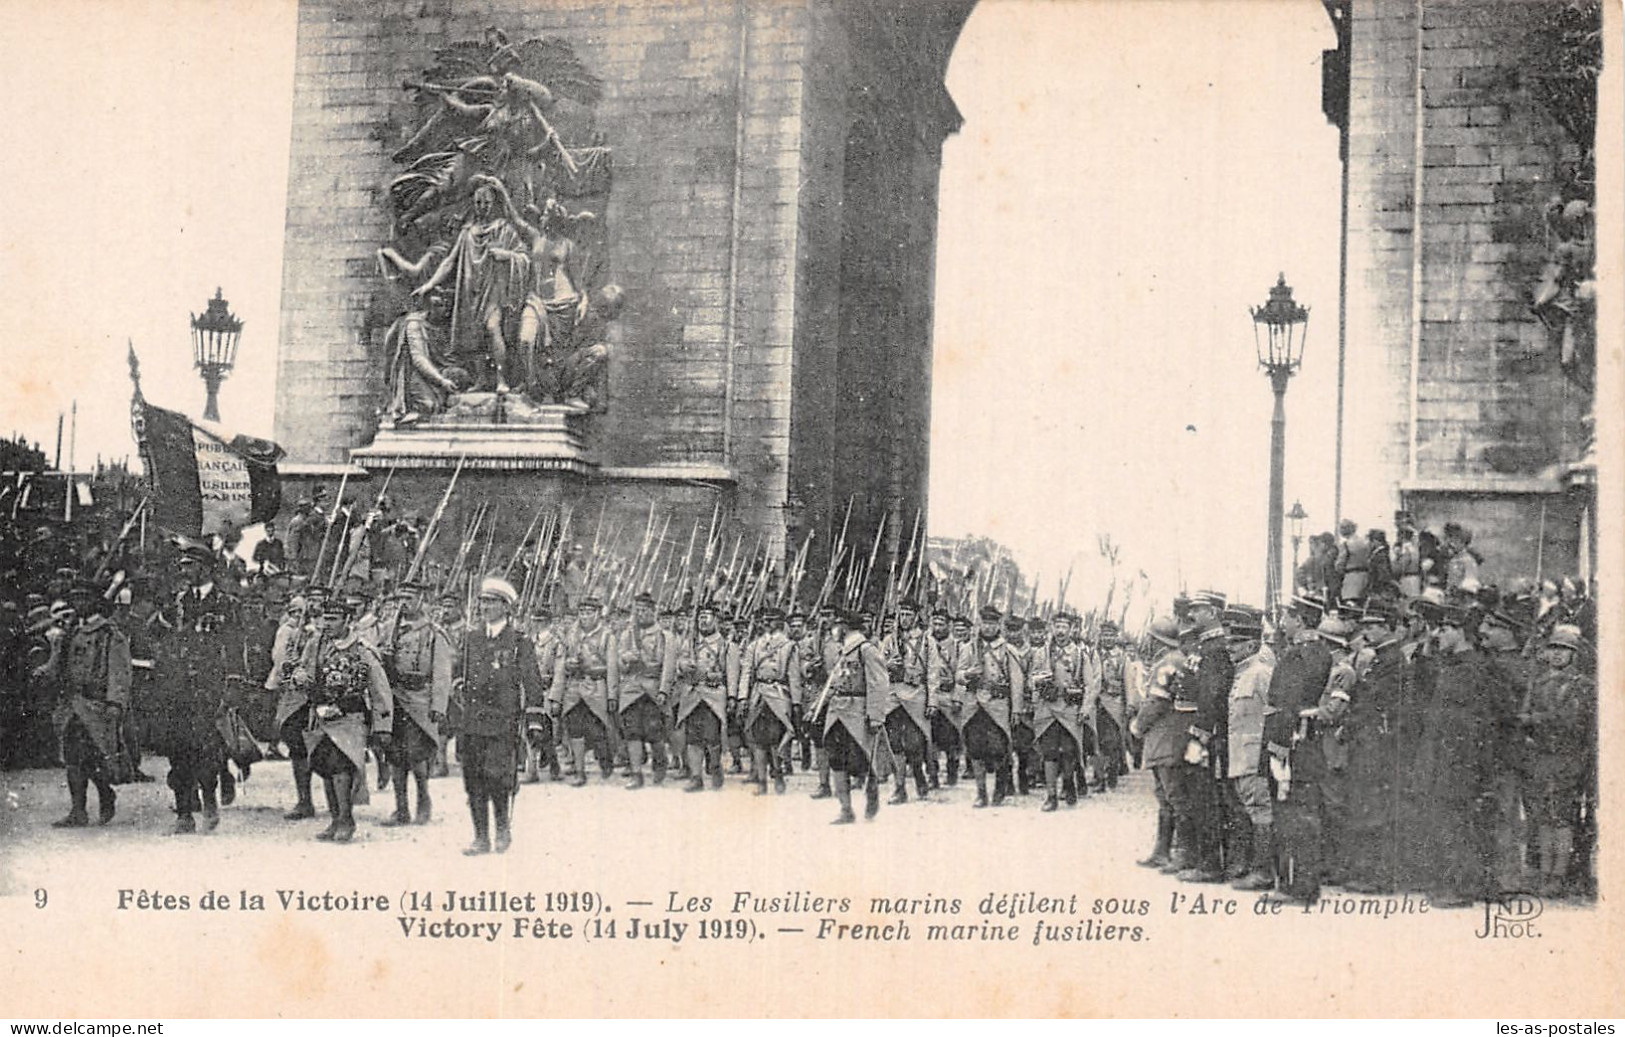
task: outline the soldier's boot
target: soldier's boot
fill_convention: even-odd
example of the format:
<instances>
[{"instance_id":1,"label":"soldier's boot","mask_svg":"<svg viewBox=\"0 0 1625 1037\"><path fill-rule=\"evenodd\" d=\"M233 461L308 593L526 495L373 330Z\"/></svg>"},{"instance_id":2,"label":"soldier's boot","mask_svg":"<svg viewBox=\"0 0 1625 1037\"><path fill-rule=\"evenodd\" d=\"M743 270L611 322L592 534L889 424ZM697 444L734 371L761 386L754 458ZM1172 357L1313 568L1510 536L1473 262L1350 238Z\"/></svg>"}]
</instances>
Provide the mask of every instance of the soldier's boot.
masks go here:
<instances>
[{"instance_id":1,"label":"soldier's boot","mask_svg":"<svg viewBox=\"0 0 1625 1037\"><path fill-rule=\"evenodd\" d=\"M711 788L718 791L724 787L725 779L721 758L721 746L715 746L706 750L706 765L710 778Z\"/></svg>"},{"instance_id":2,"label":"soldier's boot","mask_svg":"<svg viewBox=\"0 0 1625 1037\"><path fill-rule=\"evenodd\" d=\"M996 775L992 806L996 807L1001 805L1010 794L1013 787L1012 781L1011 764L1007 759L999 766Z\"/></svg>"},{"instance_id":3,"label":"soldier's boot","mask_svg":"<svg viewBox=\"0 0 1625 1037\"><path fill-rule=\"evenodd\" d=\"M491 849L489 808L490 798L483 789L469 790L468 801L474 833L474 838L470 845L463 851L464 855L473 856L489 853Z\"/></svg>"},{"instance_id":4,"label":"soldier's boot","mask_svg":"<svg viewBox=\"0 0 1625 1037\"><path fill-rule=\"evenodd\" d=\"M941 766L941 760L936 754L932 754L927 766L927 775L929 787L934 790L940 788Z\"/></svg>"},{"instance_id":5,"label":"soldier's boot","mask_svg":"<svg viewBox=\"0 0 1625 1037\"><path fill-rule=\"evenodd\" d=\"M1247 891L1265 891L1273 889L1275 882L1274 854L1272 828L1269 823L1259 823L1253 827L1251 867L1247 874L1232 884L1235 889Z\"/></svg>"},{"instance_id":6,"label":"soldier's boot","mask_svg":"<svg viewBox=\"0 0 1625 1037\"><path fill-rule=\"evenodd\" d=\"M442 744L437 750L431 764L431 776L436 777L449 777L449 770L448 755L446 745Z\"/></svg>"},{"instance_id":7,"label":"soldier's boot","mask_svg":"<svg viewBox=\"0 0 1625 1037\"><path fill-rule=\"evenodd\" d=\"M653 784L657 786L663 785L668 771L668 764L667 749L664 743L660 742L650 743L650 752Z\"/></svg>"},{"instance_id":8,"label":"soldier's boot","mask_svg":"<svg viewBox=\"0 0 1625 1037\"><path fill-rule=\"evenodd\" d=\"M1061 789L1061 794L1068 806L1075 806L1080 796L1085 790L1079 783L1076 768L1067 768L1061 775L1060 781Z\"/></svg>"},{"instance_id":9,"label":"soldier's boot","mask_svg":"<svg viewBox=\"0 0 1625 1037\"><path fill-rule=\"evenodd\" d=\"M1031 787L1028 753L1022 752L1017 754L1014 772L1015 790L1017 794L1024 796L1028 794Z\"/></svg>"},{"instance_id":10,"label":"soldier's boot","mask_svg":"<svg viewBox=\"0 0 1625 1037\"><path fill-rule=\"evenodd\" d=\"M236 780L228 766L222 765L219 774L219 805L228 807L234 803L236 796Z\"/></svg>"},{"instance_id":11,"label":"soldier's boot","mask_svg":"<svg viewBox=\"0 0 1625 1037\"><path fill-rule=\"evenodd\" d=\"M880 809L879 781L872 771L868 774L865 784L865 797L866 807L864 816L866 820L871 820L876 817Z\"/></svg>"},{"instance_id":12,"label":"soldier's boot","mask_svg":"<svg viewBox=\"0 0 1625 1037\"><path fill-rule=\"evenodd\" d=\"M728 771L729 774L736 775L744 773L744 769L742 761L742 750L738 748L734 748L730 750L731 756L731 765Z\"/></svg>"},{"instance_id":13,"label":"soldier's boot","mask_svg":"<svg viewBox=\"0 0 1625 1037\"><path fill-rule=\"evenodd\" d=\"M583 787L587 784L586 771L586 740L582 737L572 737L570 741L572 770L569 784L573 787Z\"/></svg>"},{"instance_id":14,"label":"soldier's boot","mask_svg":"<svg viewBox=\"0 0 1625 1037\"><path fill-rule=\"evenodd\" d=\"M81 768L69 767L66 771L70 794L70 810L67 815L51 825L57 828L71 828L84 827L89 824L87 809L88 778Z\"/></svg>"},{"instance_id":15,"label":"soldier's boot","mask_svg":"<svg viewBox=\"0 0 1625 1037\"><path fill-rule=\"evenodd\" d=\"M102 825L108 824L114 818L116 807L116 791L110 783L103 779L97 779L95 783L97 788L99 812L98 822Z\"/></svg>"},{"instance_id":16,"label":"soldier's boot","mask_svg":"<svg viewBox=\"0 0 1625 1037\"><path fill-rule=\"evenodd\" d=\"M324 794L330 818L330 825L314 837L318 840L330 841L334 838L338 825L339 807L333 779L323 779Z\"/></svg>"},{"instance_id":17,"label":"soldier's boot","mask_svg":"<svg viewBox=\"0 0 1625 1037\"><path fill-rule=\"evenodd\" d=\"M811 794L811 798L818 799L830 798L832 794L831 789L831 773L827 751L820 746L816 751L817 764L819 775L819 783L816 790Z\"/></svg>"},{"instance_id":18,"label":"soldier's boot","mask_svg":"<svg viewBox=\"0 0 1625 1037\"><path fill-rule=\"evenodd\" d=\"M771 776L775 794L780 795L784 794L787 788L786 775L789 763L787 756L775 753L771 760Z\"/></svg>"},{"instance_id":19,"label":"soldier's boot","mask_svg":"<svg viewBox=\"0 0 1625 1037\"><path fill-rule=\"evenodd\" d=\"M172 833L176 835L191 834L197 832L194 816L190 813L179 813Z\"/></svg>"},{"instance_id":20,"label":"soldier's boot","mask_svg":"<svg viewBox=\"0 0 1625 1037\"><path fill-rule=\"evenodd\" d=\"M972 807L979 808L986 808L989 804L986 777L986 764L980 760L972 760L971 769L976 785L976 795Z\"/></svg>"},{"instance_id":21,"label":"soldier's boot","mask_svg":"<svg viewBox=\"0 0 1625 1037\"><path fill-rule=\"evenodd\" d=\"M335 794L338 802L338 816L332 839L335 843L349 843L353 838L356 827L353 813L354 791L357 782L366 780L363 774L337 774L333 780Z\"/></svg>"},{"instance_id":22,"label":"soldier's boot","mask_svg":"<svg viewBox=\"0 0 1625 1037\"><path fill-rule=\"evenodd\" d=\"M849 775L844 772L835 772L833 776L834 795L838 800L840 807L840 811L836 819L830 823L840 825L854 823L856 819L851 800L851 780Z\"/></svg>"},{"instance_id":23,"label":"soldier's boot","mask_svg":"<svg viewBox=\"0 0 1625 1037\"><path fill-rule=\"evenodd\" d=\"M416 824L423 825L430 823L432 816L432 800L429 783L429 763L425 761L413 765L412 772L415 781L417 792L417 805Z\"/></svg>"},{"instance_id":24,"label":"soldier's boot","mask_svg":"<svg viewBox=\"0 0 1625 1037\"><path fill-rule=\"evenodd\" d=\"M382 825L391 827L409 824L411 820L409 805L409 792L407 782L407 769L404 764L396 763L390 765L390 777L394 793L395 809L392 815L381 822Z\"/></svg>"},{"instance_id":25,"label":"soldier's boot","mask_svg":"<svg viewBox=\"0 0 1625 1037\"><path fill-rule=\"evenodd\" d=\"M629 778L625 787L629 790L637 790L643 788L644 780L642 769L644 758L644 743L636 741L627 743L628 765Z\"/></svg>"},{"instance_id":26,"label":"soldier's boot","mask_svg":"<svg viewBox=\"0 0 1625 1037\"><path fill-rule=\"evenodd\" d=\"M511 798L507 793L499 792L491 798L495 832L493 848L496 853L505 853L511 845Z\"/></svg>"},{"instance_id":27,"label":"soldier's boot","mask_svg":"<svg viewBox=\"0 0 1625 1037\"><path fill-rule=\"evenodd\" d=\"M204 831L211 832L218 828L219 822L219 809L215 788L212 781L203 785L201 789L202 812L204 817Z\"/></svg>"},{"instance_id":28,"label":"soldier's boot","mask_svg":"<svg viewBox=\"0 0 1625 1037\"><path fill-rule=\"evenodd\" d=\"M1225 858L1226 864L1224 872L1226 878L1233 882L1250 873L1256 860L1252 845L1257 829L1243 819L1239 819L1231 825L1226 833Z\"/></svg>"},{"instance_id":29,"label":"soldier's boot","mask_svg":"<svg viewBox=\"0 0 1625 1037\"><path fill-rule=\"evenodd\" d=\"M752 761L747 784L757 785L755 795L767 795L768 755L768 749L753 747L751 751Z\"/></svg>"},{"instance_id":30,"label":"soldier's boot","mask_svg":"<svg viewBox=\"0 0 1625 1037\"><path fill-rule=\"evenodd\" d=\"M295 806L283 815L285 820L301 820L315 817L316 813L312 796L312 773L309 761L308 757L293 757L291 762L296 789L297 799Z\"/></svg>"},{"instance_id":31,"label":"soldier's boot","mask_svg":"<svg viewBox=\"0 0 1625 1037\"><path fill-rule=\"evenodd\" d=\"M1046 796L1041 809L1046 812L1052 812L1058 809L1058 792L1060 780L1060 765L1058 761L1046 760L1043 765Z\"/></svg>"},{"instance_id":32,"label":"soldier's boot","mask_svg":"<svg viewBox=\"0 0 1625 1037\"><path fill-rule=\"evenodd\" d=\"M1174 818L1165 811L1159 812L1155 844L1149 856L1136 862L1139 866L1160 869L1169 864L1174 825Z\"/></svg>"},{"instance_id":33,"label":"soldier's boot","mask_svg":"<svg viewBox=\"0 0 1625 1037\"><path fill-rule=\"evenodd\" d=\"M686 770L688 777L685 791L691 793L703 792L705 785L705 752L702 747L690 744L686 748Z\"/></svg>"},{"instance_id":34,"label":"soldier's boot","mask_svg":"<svg viewBox=\"0 0 1625 1037\"><path fill-rule=\"evenodd\" d=\"M892 805L899 805L906 804L909 799L907 789L906 776L902 768L898 768L894 777L894 792L887 802Z\"/></svg>"},{"instance_id":35,"label":"soldier's boot","mask_svg":"<svg viewBox=\"0 0 1625 1037\"><path fill-rule=\"evenodd\" d=\"M951 787L956 787L960 773L960 759L958 754L950 751L947 755L946 774L946 786Z\"/></svg>"},{"instance_id":36,"label":"soldier's boot","mask_svg":"<svg viewBox=\"0 0 1625 1037\"><path fill-rule=\"evenodd\" d=\"M539 783L541 779L540 773L541 753L540 749L535 746L527 745L523 781L527 784Z\"/></svg>"},{"instance_id":37,"label":"soldier's boot","mask_svg":"<svg viewBox=\"0 0 1625 1037\"><path fill-rule=\"evenodd\" d=\"M910 768L915 780L917 797L925 800L931 787L928 783L925 772L923 759L917 756L910 760Z\"/></svg>"}]
</instances>

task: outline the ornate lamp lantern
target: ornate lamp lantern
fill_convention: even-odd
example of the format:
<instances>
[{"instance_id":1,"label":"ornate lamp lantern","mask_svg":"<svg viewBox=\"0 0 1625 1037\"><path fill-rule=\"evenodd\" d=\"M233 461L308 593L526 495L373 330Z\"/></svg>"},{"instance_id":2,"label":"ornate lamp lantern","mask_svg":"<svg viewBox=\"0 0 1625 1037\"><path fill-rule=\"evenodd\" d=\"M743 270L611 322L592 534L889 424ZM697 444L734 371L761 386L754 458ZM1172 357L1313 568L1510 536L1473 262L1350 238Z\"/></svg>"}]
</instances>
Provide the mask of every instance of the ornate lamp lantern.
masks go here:
<instances>
[{"instance_id":1,"label":"ornate lamp lantern","mask_svg":"<svg viewBox=\"0 0 1625 1037\"><path fill-rule=\"evenodd\" d=\"M223 299L221 289L217 288L216 295L209 301L205 312L201 317L193 313L191 320L194 365L201 374L206 385L207 395L204 417L208 420L218 422L220 418L218 407L218 391L221 383L234 367L243 322L230 313L227 302Z\"/></svg>"},{"instance_id":2,"label":"ornate lamp lantern","mask_svg":"<svg viewBox=\"0 0 1625 1037\"><path fill-rule=\"evenodd\" d=\"M1265 591L1266 609L1273 612L1277 602L1282 556L1282 538L1285 422L1284 397L1288 381L1301 364L1306 337L1309 310L1294 301L1283 272L1269 294L1269 299L1263 306L1251 308L1259 366L1268 373L1274 395L1270 465L1269 535Z\"/></svg>"}]
</instances>

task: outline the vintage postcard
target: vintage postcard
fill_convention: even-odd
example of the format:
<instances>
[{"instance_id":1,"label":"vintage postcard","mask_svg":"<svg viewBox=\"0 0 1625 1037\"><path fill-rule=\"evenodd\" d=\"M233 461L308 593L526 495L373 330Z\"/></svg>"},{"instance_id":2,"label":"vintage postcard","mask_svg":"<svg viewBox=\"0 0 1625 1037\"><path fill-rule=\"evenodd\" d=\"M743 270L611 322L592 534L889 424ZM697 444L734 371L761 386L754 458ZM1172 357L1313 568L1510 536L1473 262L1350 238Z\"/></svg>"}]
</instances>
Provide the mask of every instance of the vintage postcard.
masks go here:
<instances>
[{"instance_id":1,"label":"vintage postcard","mask_svg":"<svg viewBox=\"0 0 1625 1037\"><path fill-rule=\"evenodd\" d=\"M15 1024L222 1017L1495 1017L1583 1035L1624 1014L1619 877L1621 341L1621 9L1618 0L428 0L12 0L1 77L14 131L1 174L0 302L9 317L0 407L0 927L8 936L0 1015Z\"/></svg>"}]
</instances>

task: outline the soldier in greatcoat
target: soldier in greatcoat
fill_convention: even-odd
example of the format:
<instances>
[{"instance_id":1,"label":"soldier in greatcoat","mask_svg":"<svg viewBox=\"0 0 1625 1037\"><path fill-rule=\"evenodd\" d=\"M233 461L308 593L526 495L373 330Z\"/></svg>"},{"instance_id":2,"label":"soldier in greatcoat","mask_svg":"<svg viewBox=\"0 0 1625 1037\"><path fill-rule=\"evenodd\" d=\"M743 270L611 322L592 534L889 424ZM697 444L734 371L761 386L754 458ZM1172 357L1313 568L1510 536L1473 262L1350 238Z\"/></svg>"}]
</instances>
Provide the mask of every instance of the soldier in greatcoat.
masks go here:
<instances>
[{"instance_id":1,"label":"soldier in greatcoat","mask_svg":"<svg viewBox=\"0 0 1625 1037\"><path fill-rule=\"evenodd\" d=\"M1284 642L1270 681L1269 700L1273 711L1265 719L1265 737L1272 773L1285 780L1286 794L1274 812L1274 834L1279 862L1288 865L1292 881L1282 887L1287 894L1309 902L1318 897L1322 865L1321 791L1326 771L1326 756L1321 744L1321 728L1308 722L1303 713L1315 709L1327 687L1333 663L1328 644L1315 633L1323 618L1320 600L1301 595L1280 615L1279 632Z\"/></svg>"},{"instance_id":2,"label":"soldier in greatcoat","mask_svg":"<svg viewBox=\"0 0 1625 1037\"><path fill-rule=\"evenodd\" d=\"M989 807L986 778L989 767L995 771L996 783L992 806L1001 805L1008 792L1011 763L1013 719L1025 709L1025 674L1017 651L1003 638L1000 610L990 605L980 609L980 632L959 659L957 684L962 687L961 732L977 787L974 808Z\"/></svg>"},{"instance_id":3,"label":"soldier in greatcoat","mask_svg":"<svg viewBox=\"0 0 1625 1037\"><path fill-rule=\"evenodd\" d=\"M312 793L312 774L303 734L309 719L309 707L304 688L289 678L303 655L306 644L315 631L312 612L318 617L326 594L319 588L313 588L304 594L292 597L285 606L272 642L270 671L265 680L264 687L277 695L273 724L280 740L287 748L296 789L296 804L283 815L285 820L301 820L315 817L315 811Z\"/></svg>"},{"instance_id":4,"label":"soldier in greatcoat","mask_svg":"<svg viewBox=\"0 0 1625 1037\"><path fill-rule=\"evenodd\" d=\"M92 584L75 587L74 604L80 617L76 628L68 635L59 656L58 678L61 696L54 718L71 798L70 813L54 824L58 827L82 827L88 825L87 786L93 782L97 788L100 824L106 824L114 817L116 798L113 783L122 762L120 734L131 691L131 658L128 638L106 617L107 603Z\"/></svg>"},{"instance_id":5,"label":"soldier in greatcoat","mask_svg":"<svg viewBox=\"0 0 1625 1037\"><path fill-rule=\"evenodd\" d=\"M387 760L395 797L395 812L385 824L400 825L414 820L409 810L408 774L413 778L417 793L416 824L428 824L432 817L432 800L429 787L430 765L438 751L452 684L454 649L449 637L427 615L423 600L424 585L413 580L400 584L401 600L379 649L394 695L393 728Z\"/></svg>"},{"instance_id":6,"label":"soldier in greatcoat","mask_svg":"<svg viewBox=\"0 0 1625 1037\"><path fill-rule=\"evenodd\" d=\"M1227 870L1237 888L1252 890L1273 889L1275 878L1273 843L1273 794L1267 775L1264 728L1270 709L1268 692L1276 661L1272 647L1262 641L1261 614L1236 607L1228 627L1232 657L1236 665L1228 703L1228 777L1235 801L1241 806L1251 827L1250 856L1244 860L1239 853Z\"/></svg>"},{"instance_id":7,"label":"soldier in greatcoat","mask_svg":"<svg viewBox=\"0 0 1625 1037\"><path fill-rule=\"evenodd\" d=\"M561 773L558 746L561 736L547 703L528 704L526 715L526 744L525 783L538 783L541 779L541 769L545 765L552 781L559 781ZM553 620L553 610L545 601L533 605L527 631L534 645L537 667L545 682L554 674L561 641Z\"/></svg>"},{"instance_id":8,"label":"soldier in greatcoat","mask_svg":"<svg viewBox=\"0 0 1625 1037\"><path fill-rule=\"evenodd\" d=\"M849 610L837 613L832 629L839 643L828 681L824 741L829 757L835 796L841 809L833 824L849 824L855 820L851 797L852 781L864 781L866 800L865 818L872 819L879 811L879 791L871 757L874 736L884 724L888 682L885 663L877 646L862 633L863 619L858 613Z\"/></svg>"},{"instance_id":9,"label":"soldier in greatcoat","mask_svg":"<svg viewBox=\"0 0 1625 1037\"><path fill-rule=\"evenodd\" d=\"M365 759L368 746L388 748L393 724L393 703L388 679L376 650L351 629L353 605L336 594L324 600L318 633L310 640L290 680L302 687L310 707L304 737L312 771L322 777L331 821L329 827L315 837L319 840L343 843L352 840L356 829L353 808L366 779Z\"/></svg>"},{"instance_id":10,"label":"soldier in greatcoat","mask_svg":"<svg viewBox=\"0 0 1625 1037\"><path fill-rule=\"evenodd\" d=\"M706 774L711 776L712 788L719 789L724 785L720 754L727 715L727 644L718 629L716 607L706 604L696 608L693 632L677 646L675 673L678 701L677 723L683 728L689 775L686 792L704 791Z\"/></svg>"},{"instance_id":11,"label":"soldier in greatcoat","mask_svg":"<svg viewBox=\"0 0 1625 1037\"><path fill-rule=\"evenodd\" d=\"M1141 866L1165 870L1182 870L1188 858L1185 853L1175 854L1173 843L1176 827L1173 793L1175 769L1181 762L1187 738L1188 721L1185 714L1175 710L1175 690L1186 668L1186 659L1180 647L1178 624L1171 616L1154 620L1149 629L1149 638L1156 647L1150 663L1146 695L1129 726L1130 735L1142 742L1142 765L1152 771L1158 811L1154 847L1147 857L1137 862Z\"/></svg>"},{"instance_id":12,"label":"soldier in greatcoat","mask_svg":"<svg viewBox=\"0 0 1625 1037\"><path fill-rule=\"evenodd\" d=\"M1085 713L1095 705L1091 689L1096 679L1086 646L1075 640L1075 615L1064 610L1053 620L1048 641L1034 647L1027 677L1036 751L1042 760L1045 791L1044 811L1056 811L1063 789L1068 805L1075 805L1079 792L1074 773L1093 742L1092 733L1084 722Z\"/></svg>"},{"instance_id":13,"label":"soldier in greatcoat","mask_svg":"<svg viewBox=\"0 0 1625 1037\"><path fill-rule=\"evenodd\" d=\"M213 831L219 824L217 792L219 777L227 758L225 744L216 725L228 678L242 675L244 660L241 625L236 602L216 579L214 552L203 544L184 544L178 559L183 586L164 613L163 622L169 631L158 644L159 693L163 698L162 747L171 762L167 781L174 794L177 835L197 832L195 813L202 812L206 831Z\"/></svg>"},{"instance_id":14,"label":"soldier in greatcoat","mask_svg":"<svg viewBox=\"0 0 1625 1037\"><path fill-rule=\"evenodd\" d=\"M618 711L619 657L613 634L601 618L602 603L594 597L585 597L577 604L577 622L564 633L555 664L550 702L556 704L571 748L571 786L581 787L586 784L585 756L591 744L605 778L611 773L613 762L611 731Z\"/></svg>"},{"instance_id":15,"label":"soldier in greatcoat","mask_svg":"<svg viewBox=\"0 0 1625 1037\"><path fill-rule=\"evenodd\" d=\"M491 851L506 852L511 842L511 807L517 784L526 707L544 702L547 689L537 666L533 644L510 618L519 593L504 579L489 577L481 582L479 596L480 622L468 631L465 647L465 714L459 742L464 781L475 835L465 854L476 855Z\"/></svg>"},{"instance_id":16,"label":"soldier in greatcoat","mask_svg":"<svg viewBox=\"0 0 1625 1037\"><path fill-rule=\"evenodd\" d=\"M1539 891L1548 897L1583 891L1589 876L1589 853L1577 845L1576 833L1584 811L1594 810L1596 799L1597 733L1596 724L1597 690L1595 677L1581 661L1583 634L1578 625L1557 624L1545 642L1540 657L1542 668L1534 683L1523 718L1527 739L1525 754L1525 796L1533 822L1538 857Z\"/></svg>"},{"instance_id":17,"label":"soldier in greatcoat","mask_svg":"<svg viewBox=\"0 0 1625 1037\"><path fill-rule=\"evenodd\" d=\"M897 607L896 628L881 640L880 650L888 668L889 688L885 726L894 753L902 758L896 771L892 804L908 802L906 779L909 773L913 774L919 798L926 798L928 790L925 765L931 730L927 712L930 669L929 637L918 622L919 605L911 600L904 600Z\"/></svg>"},{"instance_id":18,"label":"soldier in greatcoat","mask_svg":"<svg viewBox=\"0 0 1625 1037\"><path fill-rule=\"evenodd\" d=\"M1127 698L1133 662L1121 643L1117 623L1107 620L1101 622L1098 633L1098 651L1095 662L1099 691L1093 712L1096 746L1092 762L1096 791L1115 789L1119 780L1127 771L1126 730L1130 714Z\"/></svg>"},{"instance_id":19,"label":"soldier in greatcoat","mask_svg":"<svg viewBox=\"0 0 1625 1037\"><path fill-rule=\"evenodd\" d=\"M795 645L785 631L784 612L775 606L767 606L758 616L768 629L747 646L742 665L740 694L746 706L745 735L753 755L753 771L760 794L765 794L769 778L778 794L785 791L784 755L793 727L792 707L803 695Z\"/></svg>"},{"instance_id":20,"label":"soldier in greatcoat","mask_svg":"<svg viewBox=\"0 0 1625 1037\"><path fill-rule=\"evenodd\" d=\"M962 744L951 711L957 643L952 634L952 616L946 608L938 606L932 610L929 635L926 645L927 716L930 728L928 780L933 791L940 787L941 777L939 754L946 757L946 782L950 787L957 784L962 750Z\"/></svg>"},{"instance_id":21,"label":"soldier in greatcoat","mask_svg":"<svg viewBox=\"0 0 1625 1037\"><path fill-rule=\"evenodd\" d=\"M644 784L642 770L646 746L652 751L654 784L663 784L666 770L666 708L672 685L674 660L669 648L669 637L658 621L656 601L649 593L640 593L635 600L632 621L616 640L619 712L617 720L628 754L628 789L641 789Z\"/></svg>"}]
</instances>

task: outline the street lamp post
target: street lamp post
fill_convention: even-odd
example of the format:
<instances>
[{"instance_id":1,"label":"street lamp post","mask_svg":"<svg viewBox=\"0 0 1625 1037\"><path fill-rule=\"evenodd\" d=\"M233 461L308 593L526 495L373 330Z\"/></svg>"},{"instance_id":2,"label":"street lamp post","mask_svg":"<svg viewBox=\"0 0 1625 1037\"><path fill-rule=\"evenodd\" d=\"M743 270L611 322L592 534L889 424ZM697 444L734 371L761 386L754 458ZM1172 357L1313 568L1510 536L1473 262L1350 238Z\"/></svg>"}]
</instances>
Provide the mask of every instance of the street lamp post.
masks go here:
<instances>
[{"instance_id":1,"label":"street lamp post","mask_svg":"<svg viewBox=\"0 0 1625 1037\"><path fill-rule=\"evenodd\" d=\"M1263 306L1252 308L1258 363L1268 374L1274 395L1270 463L1269 533L1265 596L1266 610L1273 611L1277 604L1282 558L1282 537L1285 430L1284 398L1289 379L1301 364L1309 314L1307 309L1294 301L1282 273Z\"/></svg>"},{"instance_id":2,"label":"street lamp post","mask_svg":"<svg viewBox=\"0 0 1625 1037\"><path fill-rule=\"evenodd\" d=\"M1296 593L1299 562L1299 552L1302 539L1304 521L1308 516L1300 501L1296 499L1292 508L1285 517L1291 522L1291 538L1293 553L1291 574L1291 585L1293 593Z\"/></svg>"},{"instance_id":3,"label":"street lamp post","mask_svg":"<svg viewBox=\"0 0 1625 1037\"><path fill-rule=\"evenodd\" d=\"M227 302L223 299L221 290L217 288L216 296L209 301L205 312L201 317L193 313L191 320L194 363L205 381L207 394L204 418L217 423L220 419L218 408L218 392L221 383L233 369L243 322L230 313Z\"/></svg>"}]
</instances>

